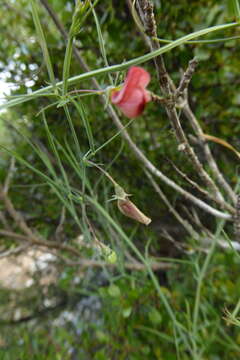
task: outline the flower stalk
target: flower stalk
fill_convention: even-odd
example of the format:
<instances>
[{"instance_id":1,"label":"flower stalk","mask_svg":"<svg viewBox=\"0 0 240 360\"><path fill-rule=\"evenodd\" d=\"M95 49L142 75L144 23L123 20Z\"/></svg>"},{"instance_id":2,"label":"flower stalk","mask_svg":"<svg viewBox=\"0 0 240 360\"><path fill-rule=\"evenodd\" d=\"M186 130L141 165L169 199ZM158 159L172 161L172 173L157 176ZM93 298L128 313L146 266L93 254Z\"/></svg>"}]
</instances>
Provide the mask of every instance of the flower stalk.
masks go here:
<instances>
[{"instance_id":1,"label":"flower stalk","mask_svg":"<svg viewBox=\"0 0 240 360\"><path fill-rule=\"evenodd\" d=\"M122 214L145 225L149 225L150 224L152 220L139 210L137 206L131 201L129 199L130 194L126 193L124 189L112 178L112 176L98 165L88 160L86 161L91 165L96 167L111 181L114 186L115 191L115 195L113 196L112 200L117 200L117 204L118 208Z\"/></svg>"}]
</instances>

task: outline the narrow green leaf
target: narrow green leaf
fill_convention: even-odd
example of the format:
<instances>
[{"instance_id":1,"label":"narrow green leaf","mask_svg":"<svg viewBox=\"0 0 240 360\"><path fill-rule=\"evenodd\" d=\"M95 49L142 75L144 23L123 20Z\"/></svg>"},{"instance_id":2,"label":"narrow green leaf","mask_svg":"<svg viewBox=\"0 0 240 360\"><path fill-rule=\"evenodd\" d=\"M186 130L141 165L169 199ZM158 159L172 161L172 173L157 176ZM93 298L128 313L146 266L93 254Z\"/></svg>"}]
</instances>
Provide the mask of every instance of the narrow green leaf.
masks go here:
<instances>
[{"instance_id":1,"label":"narrow green leaf","mask_svg":"<svg viewBox=\"0 0 240 360\"><path fill-rule=\"evenodd\" d=\"M79 157L79 159L82 159L83 156L77 136L73 123L69 110L67 105L64 105L63 107L67 118L72 135L75 145L76 149L76 152Z\"/></svg>"},{"instance_id":2,"label":"narrow green leaf","mask_svg":"<svg viewBox=\"0 0 240 360\"><path fill-rule=\"evenodd\" d=\"M50 80L52 84L52 87L55 87L56 82L55 79L53 68L48 50L47 44L41 24L38 13L38 10L37 5L35 0L30 0L33 19L36 29L40 44L43 53L45 64L46 64Z\"/></svg>"},{"instance_id":3,"label":"narrow green leaf","mask_svg":"<svg viewBox=\"0 0 240 360\"><path fill-rule=\"evenodd\" d=\"M71 101L72 101L76 108L83 122L86 132L88 139L89 144L91 151L92 152L94 153L95 148L93 135L92 132L90 124L88 119L85 113L84 107L82 103L83 102L78 101L78 102L72 99Z\"/></svg>"},{"instance_id":4,"label":"narrow green leaf","mask_svg":"<svg viewBox=\"0 0 240 360\"><path fill-rule=\"evenodd\" d=\"M109 65L107 58L105 47L104 39L102 33L100 24L95 10L91 4L91 7L93 15L97 30L98 38L99 45L100 49L104 62L105 66L108 67ZM113 84L113 80L110 73L109 74L109 79L112 86Z\"/></svg>"}]
</instances>

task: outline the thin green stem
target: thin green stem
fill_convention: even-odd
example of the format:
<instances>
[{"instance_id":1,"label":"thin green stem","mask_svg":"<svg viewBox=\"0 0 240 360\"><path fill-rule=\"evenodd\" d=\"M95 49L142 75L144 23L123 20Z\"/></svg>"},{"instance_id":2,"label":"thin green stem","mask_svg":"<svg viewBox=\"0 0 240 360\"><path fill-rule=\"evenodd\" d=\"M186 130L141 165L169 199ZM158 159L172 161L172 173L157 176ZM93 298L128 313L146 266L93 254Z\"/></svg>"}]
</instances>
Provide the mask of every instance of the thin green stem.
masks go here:
<instances>
[{"instance_id":1,"label":"thin green stem","mask_svg":"<svg viewBox=\"0 0 240 360\"><path fill-rule=\"evenodd\" d=\"M231 37L222 38L207 40L191 40L186 42L185 44L209 44L223 42L235 40L240 39L240 36L233 36ZM159 38L154 38L156 37L152 38L156 41L163 43L167 43L168 44L173 42L175 40L170 40Z\"/></svg>"},{"instance_id":2,"label":"thin green stem","mask_svg":"<svg viewBox=\"0 0 240 360\"><path fill-rule=\"evenodd\" d=\"M228 29L239 25L238 21L232 23L224 24L211 27L197 31L182 37L160 48L142 56L132 59L121 64L114 65L107 67L98 69L81 74L68 79L68 85L74 85L80 81L100 75L107 73L119 71L123 70L129 67L134 65L138 65L150 60L175 48L195 38L214 32ZM7 102L0 106L0 110L6 108L17 105L30 100L32 98L30 97L25 98L21 97L21 98L14 99ZM38 90L33 93L32 96L41 95L53 90L53 86L48 86ZM62 81L56 84L56 86L62 87Z\"/></svg>"},{"instance_id":3,"label":"thin green stem","mask_svg":"<svg viewBox=\"0 0 240 360\"><path fill-rule=\"evenodd\" d=\"M87 163L88 163L92 166L96 167L98 169L111 181L114 186L118 186L117 182L113 179L111 175L100 166L99 165L94 163L94 162L88 160Z\"/></svg>"},{"instance_id":4,"label":"thin green stem","mask_svg":"<svg viewBox=\"0 0 240 360\"><path fill-rule=\"evenodd\" d=\"M197 333L197 329L199 314L200 307L201 293L204 277L205 278L208 266L212 257L218 241L219 240L219 236L222 230L225 223L225 220L221 220L218 225L217 230L216 232L210 248L204 262L200 272L198 276L197 286L193 314L193 337L196 342ZM197 360L198 358L196 352L196 348L195 350L195 355Z\"/></svg>"},{"instance_id":5,"label":"thin green stem","mask_svg":"<svg viewBox=\"0 0 240 360\"><path fill-rule=\"evenodd\" d=\"M101 150L111 142L123 132L121 131L124 131L134 120L135 119L131 119L123 128L123 129L120 130L114 135L110 138L104 143L95 150L94 151L94 152L89 154L86 158L88 159L96 155L96 153L97 153Z\"/></svg>"}]
</instances>

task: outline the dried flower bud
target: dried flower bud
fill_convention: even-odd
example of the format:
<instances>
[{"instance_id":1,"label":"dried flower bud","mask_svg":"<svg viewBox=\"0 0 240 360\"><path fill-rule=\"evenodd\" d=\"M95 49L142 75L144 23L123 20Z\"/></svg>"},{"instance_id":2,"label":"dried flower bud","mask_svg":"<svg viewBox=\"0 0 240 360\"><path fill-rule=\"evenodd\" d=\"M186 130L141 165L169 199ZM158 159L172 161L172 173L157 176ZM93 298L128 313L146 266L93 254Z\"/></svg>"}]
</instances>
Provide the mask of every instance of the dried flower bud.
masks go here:
<instances>
[{"instance_id":1,"label":"dried flower bud","mask_svg":"<svg viewBox=\"0 0 240 360\"><path fill-rule=\"evenodd\" d=\"M125 199L118 199L118 202L117 202L119 210L126 216L146 225L148 225L151 223L151 219L146 216L126 197Z\"/></svg>"}]
</instances>

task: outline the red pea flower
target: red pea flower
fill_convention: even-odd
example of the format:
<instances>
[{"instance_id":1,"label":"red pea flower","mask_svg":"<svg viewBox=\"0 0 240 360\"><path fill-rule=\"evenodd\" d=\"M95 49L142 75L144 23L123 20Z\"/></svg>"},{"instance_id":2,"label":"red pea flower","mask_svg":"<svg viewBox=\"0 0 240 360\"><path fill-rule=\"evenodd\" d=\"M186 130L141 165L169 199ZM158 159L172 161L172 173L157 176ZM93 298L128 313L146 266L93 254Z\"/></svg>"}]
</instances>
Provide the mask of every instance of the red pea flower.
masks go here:
<instances>
[{"instance_id":1,"label":"red pea flower","mask_svg":"<svg viewBox=\"0 0 240 360\"><path fill-rule=\"evenodd\" d=\"M139 116L143 111L147 102L151 101L151 95L146 89L146 88L150 81L150 74L142 68L134 66L130 68L128 72L122 88L118 91L113 89L111 95L111 100L113 104L120 108L124 115L129 118L133 118Z\"/></svg>"}]
</instances>

